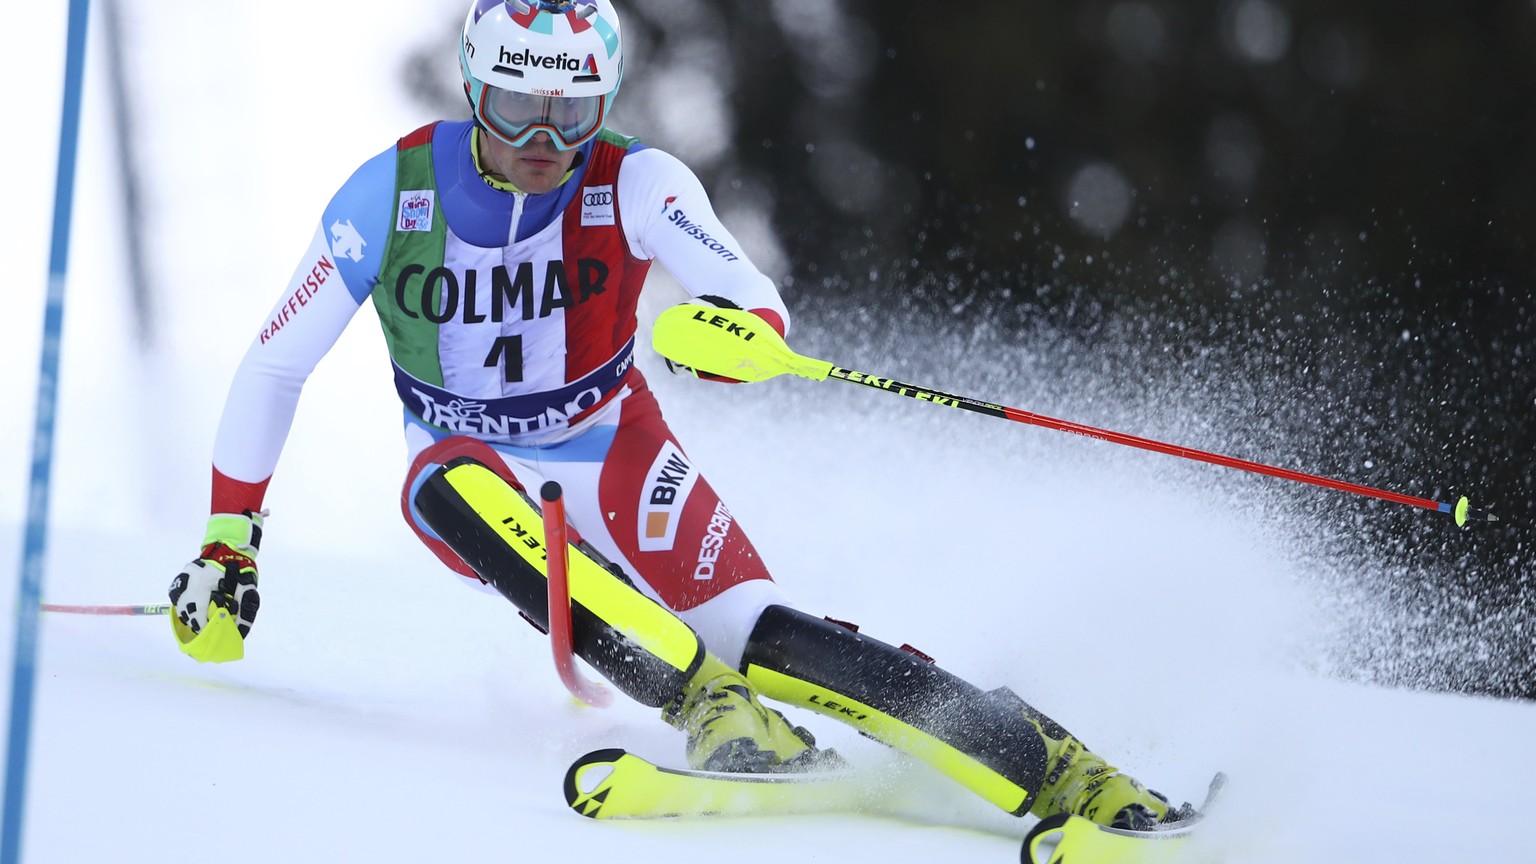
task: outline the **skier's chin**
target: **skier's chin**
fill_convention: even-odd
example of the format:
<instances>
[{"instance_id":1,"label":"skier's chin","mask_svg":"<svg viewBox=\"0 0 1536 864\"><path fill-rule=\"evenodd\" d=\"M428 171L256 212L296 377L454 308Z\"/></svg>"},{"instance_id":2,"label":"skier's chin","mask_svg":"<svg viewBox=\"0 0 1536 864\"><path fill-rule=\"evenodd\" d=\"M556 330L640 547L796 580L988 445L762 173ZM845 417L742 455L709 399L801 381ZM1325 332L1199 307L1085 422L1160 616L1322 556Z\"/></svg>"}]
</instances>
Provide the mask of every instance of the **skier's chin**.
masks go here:
<instances>
[{"instance_id":1,"label":"skier's chin","mask_svg":"<svg viewBox=\"0 0 1536 864\"><path fill-rule=\"evenodd\" d=\"M558 185L564 171L559 162L553 158L529 157L519 157L511 179L516 187L526 192L539 194L551 191Z\"/></svg>"}]
</instances>

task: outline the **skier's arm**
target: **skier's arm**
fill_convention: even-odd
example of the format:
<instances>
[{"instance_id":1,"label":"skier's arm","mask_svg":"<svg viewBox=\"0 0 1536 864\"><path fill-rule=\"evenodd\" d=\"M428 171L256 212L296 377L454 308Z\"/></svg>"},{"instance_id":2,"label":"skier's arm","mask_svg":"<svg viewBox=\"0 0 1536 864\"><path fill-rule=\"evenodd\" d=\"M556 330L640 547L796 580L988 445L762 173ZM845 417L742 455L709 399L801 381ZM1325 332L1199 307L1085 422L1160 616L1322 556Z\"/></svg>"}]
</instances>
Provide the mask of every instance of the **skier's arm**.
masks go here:
<instances>
[{"instance_id":1,"label":"skier's arm","mask_svg":"<svg viewBox=\"0 0 1536 864\"><path fill-rule=\"evenodd\" d=\"M618 192L625 232L635 256L661 262L693 298L714 298L757 314L783 335L788 335L789 313L773 282L750 261L738 240L720 222L700 181L682 161L660 150L648 149L626 155L618 179Z\"/></svg>"},{"instance_id":2,"label":"skier's arm","mask_svg":"<svg viewBox=\"0 0 1536 864\"><path fill-rule=\"evenodd\" d=\"M331 349L375 284L389 224L395 162L394 147L375 156L356 171L329 202L311 238L310 244L238 367L229 391L214 446L211 513L259 512L293 419L302 387L322 357Z\"/></svg>"},{"instance_id":3,"label":"skier's arm","mask_svg":"<svg viewBox=\"0 0 1536 864\"><path fill-rule=\"evenodd\" d=\"M226 400L214 446L212 511L198 555L174 577L168 592L173 607L172 626L182 650L200 661L223 662L242 658L244 642L260 607L256 561L262 534L262 503L267 485L292 422L303 383L352 318L359 305L343 283L323 229L317 228L306 254L238 366Z\"/></svg>"},{"instance_id":4,"label":"skier's arm","mask_svg":"<svg viewBox=\"0 0 1536 864\"><path fill-rule=\"evenodd\" d=\"M305 380L339 337L360 305L341 277L324 228L318 225L308 250L238 366L229 389L214 445L212 513L236 513L261 510L265 491L287 437Z\"/></svg>"},{"instance_id":5,"label":"skier's arm","mask_svg":"<svg viewBox=\"0 0 1536 864\"><path fill-rule=\"evenodd\" d=\"M394 162L393 147L364 164L331 200L298 266L239 363L227 396L214 445L211 512L198 557L181 569L169 588L173 629L183 651L201 661L223 662L242 658L244 641L260 608L255 560L262 539L264 495L292 423L304 382L339 337L377 281L377 265L388 228Z\"/></svg>"}]
</instances>

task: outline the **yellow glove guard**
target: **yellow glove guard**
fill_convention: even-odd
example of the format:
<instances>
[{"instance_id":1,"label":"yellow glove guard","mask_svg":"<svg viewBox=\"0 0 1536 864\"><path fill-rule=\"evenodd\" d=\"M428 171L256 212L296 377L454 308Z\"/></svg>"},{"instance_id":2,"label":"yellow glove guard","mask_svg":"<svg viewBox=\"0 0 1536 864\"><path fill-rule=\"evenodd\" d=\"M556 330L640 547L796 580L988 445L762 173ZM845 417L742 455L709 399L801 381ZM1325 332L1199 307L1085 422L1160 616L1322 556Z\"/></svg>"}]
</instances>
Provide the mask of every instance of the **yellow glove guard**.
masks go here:
<instances>
[{"instance_id":1,"label":"yellow glove guard","mask_svg":"<svg viewBox=\"0 0 1536 864\"><path fill-rule=\"evenodd\" d=\"M209 611L208 621L199 634L195 633L178 619L174 604L169 613L172 626L182 652L199 661L219 663L240 660L244 654L243 645L244 641L239 632L235 617L226 609L216 606Z\"/></svg>"}]
</instances>

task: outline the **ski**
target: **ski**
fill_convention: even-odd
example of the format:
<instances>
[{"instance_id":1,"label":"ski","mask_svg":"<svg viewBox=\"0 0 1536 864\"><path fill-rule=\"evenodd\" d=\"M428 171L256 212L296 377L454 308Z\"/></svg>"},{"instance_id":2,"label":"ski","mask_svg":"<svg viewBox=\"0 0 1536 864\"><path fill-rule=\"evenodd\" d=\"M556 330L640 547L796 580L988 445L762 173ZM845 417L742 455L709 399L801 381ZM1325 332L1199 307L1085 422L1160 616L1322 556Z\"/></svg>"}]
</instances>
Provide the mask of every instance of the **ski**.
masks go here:
<instances>
[{"instance_id":1,"label":"ski","mask_svg":"<svg viewBox=\"0 0 1536 864\"><path fill-rule=\"evenodd\" d=\"M589 753L575 761L566 773L564 788L567 804L578 814L596 819L645 819L684 816L768 816L855 810L869 793L850 770L781 774L744 774L664 768L622 749L605 749Z\"/></svg>"},{"instance_id":2,"label":"ski","mask_svg":"<svg viewBox=\"0 0 1536 864\"><path fill-rule=\"evenodd\" d=\"M1191 857L1187 842L1225 785L1226 777L1218 773L1212 781L1204 803L1197 809L1188 807L1178 818L1147 831L1123 830L1100 825L1082 817L1060 813L1043 819L1026 835L1023 846L1023 861L1027 864L1162 864L1189 864Z\"/></svg>"},{"instance_id":3,"label":"ski","mask_svg":"<svg viewBox=\"0 0 1536 864\"><path fill-rule=\"evenodd\" d=\"M567 805L579 815L604 820L710 816L747 817L869 810L875 793L867 779L850 770L781 774L745 774L666 768L619 748L596 750L576 760L567 771L563 784ZM1201 809L1187 808L1183 816L1152 831L1127 831L1101 826L1081 817L1061 814L1041 820L1024 839L1025 864L1113 864L1185 864L1186 840L1225 784L1225 775L1216 775Z\"/></svg>"}]
</instances>

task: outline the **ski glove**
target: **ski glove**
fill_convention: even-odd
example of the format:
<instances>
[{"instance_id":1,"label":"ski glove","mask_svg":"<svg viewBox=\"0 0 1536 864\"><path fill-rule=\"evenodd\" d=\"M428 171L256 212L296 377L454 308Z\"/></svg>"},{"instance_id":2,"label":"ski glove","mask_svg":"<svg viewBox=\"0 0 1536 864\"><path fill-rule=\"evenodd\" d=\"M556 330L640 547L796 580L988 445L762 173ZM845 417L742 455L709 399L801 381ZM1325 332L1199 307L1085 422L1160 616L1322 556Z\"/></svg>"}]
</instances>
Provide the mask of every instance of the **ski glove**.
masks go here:
<instances>
[{"instance_id":1,"label":"ski glove","mask_svg":"<svg viewBox=\"0 0 1536 864\"><path fill-rule=\"evenodd\" d=\"M240 514L216 514L210 517L200 557L186 565L174 578L169 589L171 624L182 651L202 662L223 662L242 659L244 643L260 607L255 560L260 545L265 512L244 511Z\"/></svg>"}]
</instances>

